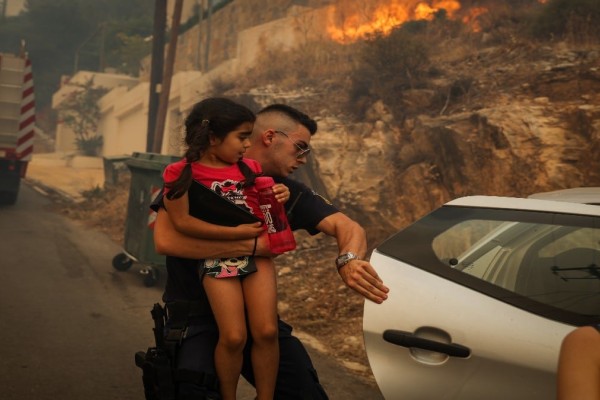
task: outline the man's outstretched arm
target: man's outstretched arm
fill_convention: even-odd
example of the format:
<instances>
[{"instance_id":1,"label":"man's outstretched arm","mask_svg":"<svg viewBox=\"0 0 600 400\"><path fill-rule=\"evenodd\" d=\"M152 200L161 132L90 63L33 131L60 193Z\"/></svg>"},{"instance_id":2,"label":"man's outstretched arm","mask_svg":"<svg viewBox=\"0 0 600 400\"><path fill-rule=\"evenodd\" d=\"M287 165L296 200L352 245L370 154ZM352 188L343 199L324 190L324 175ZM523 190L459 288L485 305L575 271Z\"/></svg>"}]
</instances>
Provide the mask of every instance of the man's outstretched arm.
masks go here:
<instances>
[{"instance_id":1,"label":"man's outstretched arm","mask_svg":"<svg viewBox=\"0 0 600 400\"><path fill-rule=\"evenodd\" d=\"M366 256L367 246L367 240L365 231L359 224L341 212L337 212L323 219L317 226L318 230L328 235L335 237L337 242L340 254L352 252L358 255L359 260L352 260L338 270L345 284L352 289L366 298L377 303L381 303L386 300L389 289L385 286L372 266L369 262L362 259Z\"/></svg>"},{"instance_id":2,"label":"man's outstretched arm","mask_svg":"<svg viewBox=\"0 0 600 400\"><path fill-rule=\"evenodd\" d=\"M158 254L195 259L236 257L248 255L252 254L254 246L254 239L218 241L219 240L206 240L187 236L177 231L174 227L166 211L163 208L159 209L154 229L154 239L155 249ZM270 256L268 240L264 235L258 238L256 251L256 255Z\"/></svg>"}]
</instances>

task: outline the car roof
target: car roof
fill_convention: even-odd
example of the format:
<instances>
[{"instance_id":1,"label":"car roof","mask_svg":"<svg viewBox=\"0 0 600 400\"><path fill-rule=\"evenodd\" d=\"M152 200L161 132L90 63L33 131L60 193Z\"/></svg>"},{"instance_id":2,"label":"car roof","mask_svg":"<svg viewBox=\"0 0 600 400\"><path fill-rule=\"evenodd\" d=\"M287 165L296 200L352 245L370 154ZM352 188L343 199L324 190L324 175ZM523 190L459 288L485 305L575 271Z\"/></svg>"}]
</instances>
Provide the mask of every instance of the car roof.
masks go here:
<instances>
[{"instance_id":1,"label":"car roof","mask_svg":"<svg viewBox=\"0 0 600 400\"><path fill-rule=\"evenodd\" d=\"M443 206L459 206L485 208L510 209L540 211L564 213L585 215L600 216L600 206L563 201L556 201L528 198L489 196L470 196L458 198L447 203Z\"/></svg>"},{"instance_id":2,"label":"car roof","mask_svg":"<svg viewBox=\"0 0 600 400\"><path fill-rule=\"evenodd\" d=\"M596 205L600 205L600 187L580 187L576 188L572 188L538 193L528 196L528 198L570 202L581 203Z\"/></svg>"}]
</instances>

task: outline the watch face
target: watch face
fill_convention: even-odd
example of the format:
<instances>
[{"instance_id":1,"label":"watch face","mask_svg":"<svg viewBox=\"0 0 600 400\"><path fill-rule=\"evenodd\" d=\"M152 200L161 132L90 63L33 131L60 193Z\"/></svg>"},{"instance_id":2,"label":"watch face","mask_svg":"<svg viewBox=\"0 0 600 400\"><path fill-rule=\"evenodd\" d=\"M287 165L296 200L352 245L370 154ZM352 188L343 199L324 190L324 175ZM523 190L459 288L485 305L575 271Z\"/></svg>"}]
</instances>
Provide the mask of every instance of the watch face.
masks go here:
<instances>
[{"instance_id":1,"label":"watch face","mask_svg":"<svg viewBox=\"0 0 600 400\"><path fill-rule=\"evenodd\" d=\"M354 259L359 258L354 253L348 252L337 257L336 262L337 266L340 267L344 265L350 261Z\"/></svg>"}]
</instances>

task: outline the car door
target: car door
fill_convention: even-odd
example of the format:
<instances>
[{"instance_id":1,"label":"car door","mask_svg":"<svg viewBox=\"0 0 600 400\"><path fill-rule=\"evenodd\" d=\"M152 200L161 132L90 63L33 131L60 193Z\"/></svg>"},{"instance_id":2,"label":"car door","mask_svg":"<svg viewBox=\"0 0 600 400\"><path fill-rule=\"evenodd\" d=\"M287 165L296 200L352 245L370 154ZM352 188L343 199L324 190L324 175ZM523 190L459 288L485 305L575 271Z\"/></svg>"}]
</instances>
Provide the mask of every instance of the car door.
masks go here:
<instances>
[{"instance_id":1,"label":"car door","mask_svg":"<svg viewBox=\"0 0 600 400\"><path fill-rule=\"evenodd\" d=\"M443 207L390 238L372 253L371 263L390 290L388 300L381 305L365 302L363 322L366 350L375 377L385 399L554 399L558 350L563 337L575 326L600 320L600 280L584 268L600 263L600 227L598 216L593 217L533 210L509 210L506 204L498 204L499 208L489 208L489 199L485 199L485 208L452 206ZM559 255L585 244L591 252L580 261L582 268L573 271L567 266L561 267ZM565 281L564 273L578 273Z\"/></svg>"}]
</instances>

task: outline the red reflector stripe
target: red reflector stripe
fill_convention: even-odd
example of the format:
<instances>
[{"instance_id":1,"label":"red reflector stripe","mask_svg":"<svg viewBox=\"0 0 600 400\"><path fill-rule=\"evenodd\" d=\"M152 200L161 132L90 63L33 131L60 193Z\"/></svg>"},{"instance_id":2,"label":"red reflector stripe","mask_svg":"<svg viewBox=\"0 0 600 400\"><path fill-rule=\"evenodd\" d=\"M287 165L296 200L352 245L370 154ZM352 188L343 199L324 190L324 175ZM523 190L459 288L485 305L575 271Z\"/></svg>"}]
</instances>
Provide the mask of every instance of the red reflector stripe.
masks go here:
<instances>
[{"instance_id":1,"label":"red reflector stripe","mask_svg":"<svg viewBox=\"0 0 600 400\"><path fill-rule=\"evenodd\" d=\"M17 144L18 145L20 145L34 137L34 131L32 130L24 135L18 139Z\"/></svg>"},{"instance_id":2,"label":"red reflector stripe","mask_svg":"<svg viewBox=\"0 0 600 400\"><path fill-rule=\"evenodd\" d=\"M21 130L28 126L30 124L34 122L35 120L35 115L33 115L28 118L20 123L19 126L19 130Z\"/></svg>"},{"instance_id":3,"label":"red reflector stripe","mask_svg":"<svg viewBox=\"0 0 600 400\"><path fill-rule=\"evenodd\" d=\"M34 102L31 102L27 104L23 106L22 106L21 110L21 114L23 114L28 111L34 108Z\"/></svg>"},{"instance_id":4,"label":"red reflector stripe","mask_svg":"<svg viewBox=\"0 0 600 400\"><path fill-rule=\"evenodd\" d=\"M33 94L33 87L34 86L30 87L23 91L22 99L23 98L25 98L30 95Z\"/></svg>"}]
</instances>

